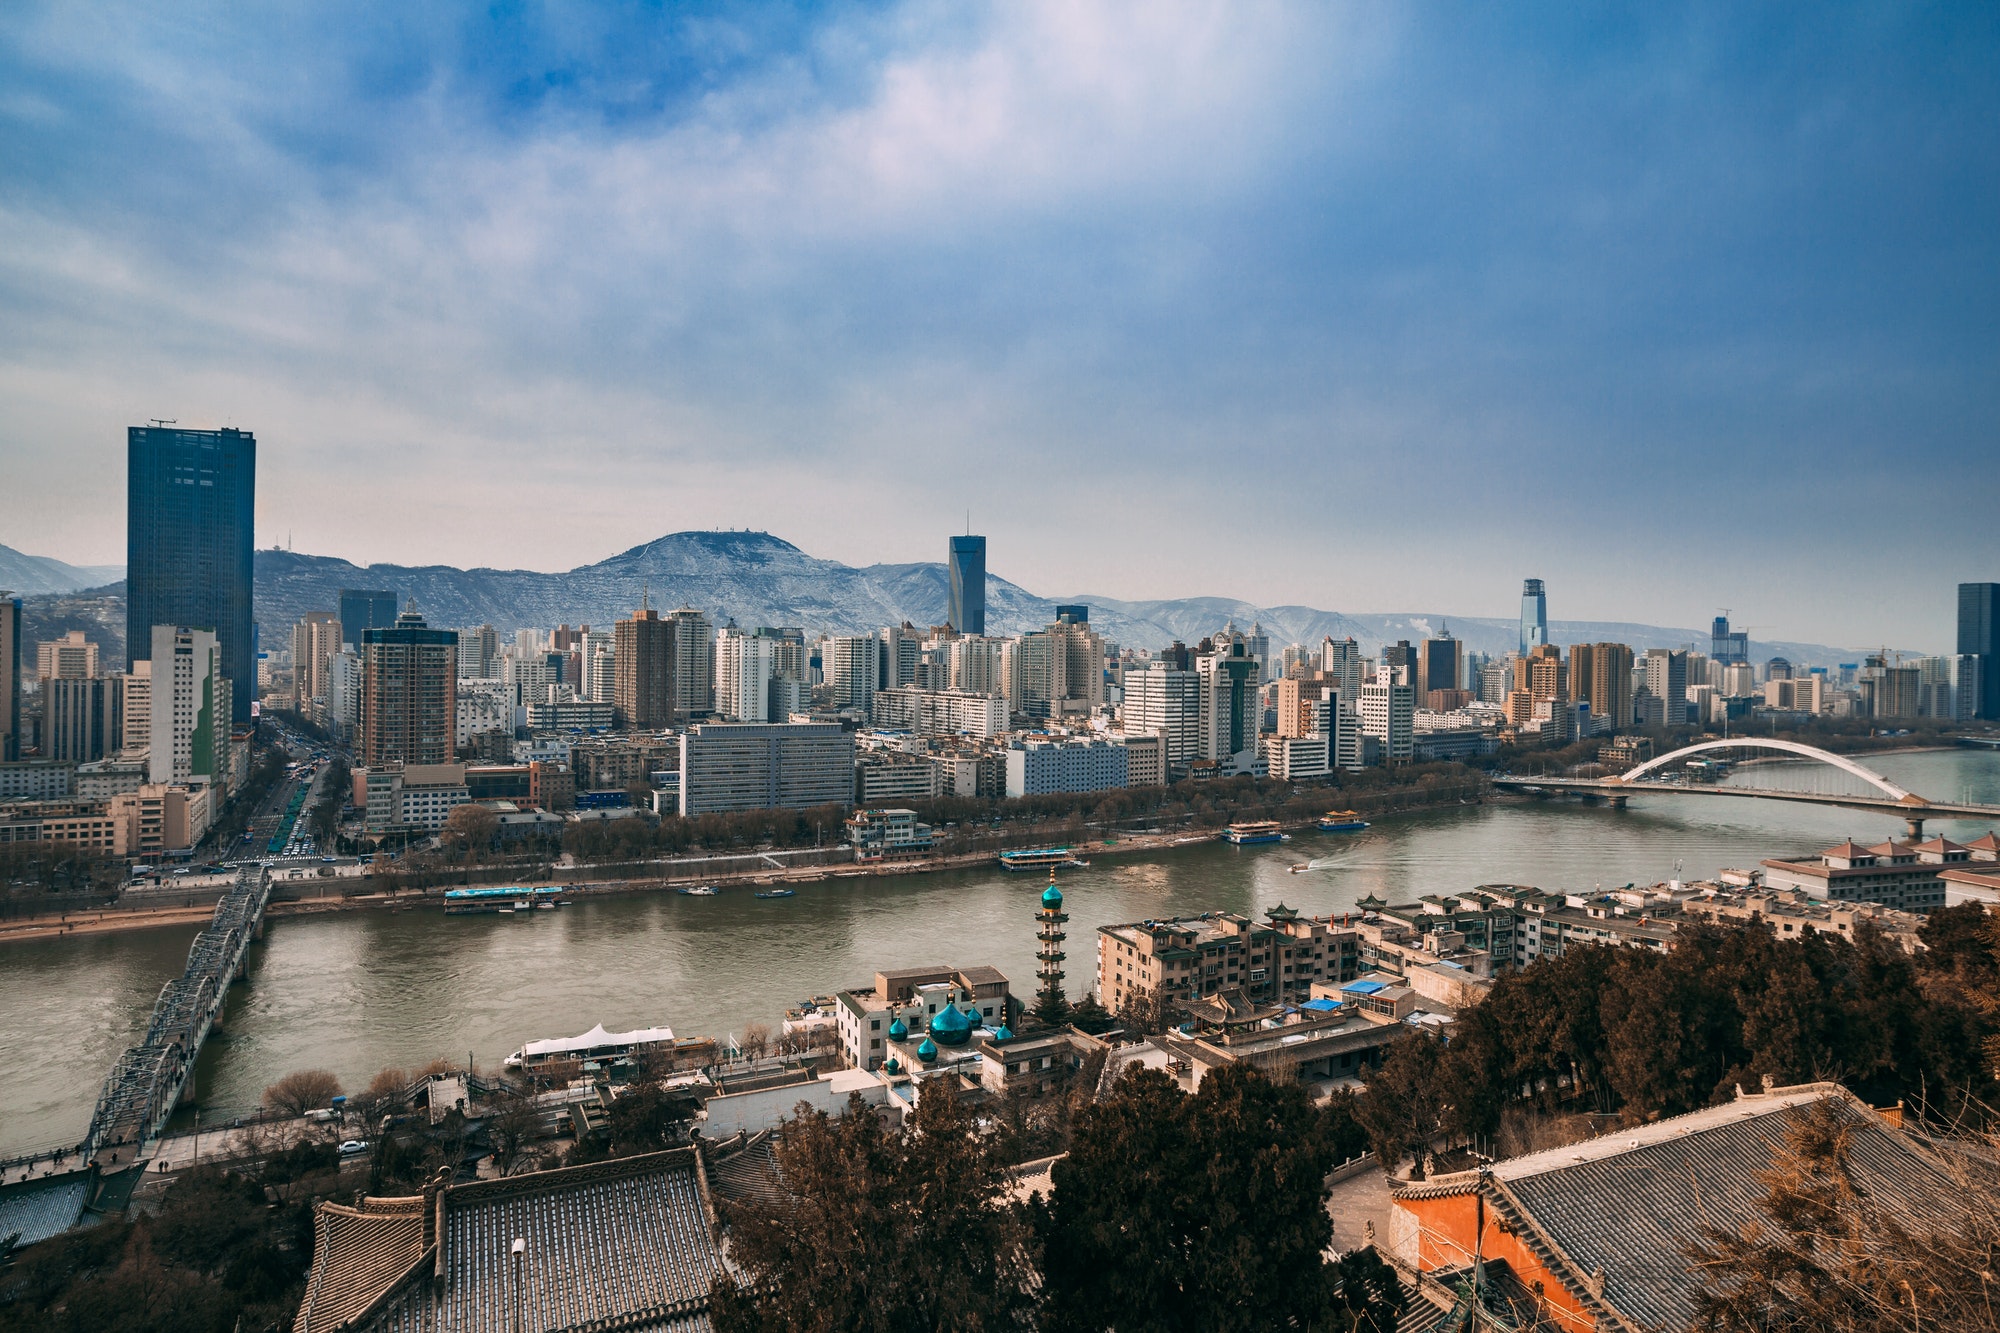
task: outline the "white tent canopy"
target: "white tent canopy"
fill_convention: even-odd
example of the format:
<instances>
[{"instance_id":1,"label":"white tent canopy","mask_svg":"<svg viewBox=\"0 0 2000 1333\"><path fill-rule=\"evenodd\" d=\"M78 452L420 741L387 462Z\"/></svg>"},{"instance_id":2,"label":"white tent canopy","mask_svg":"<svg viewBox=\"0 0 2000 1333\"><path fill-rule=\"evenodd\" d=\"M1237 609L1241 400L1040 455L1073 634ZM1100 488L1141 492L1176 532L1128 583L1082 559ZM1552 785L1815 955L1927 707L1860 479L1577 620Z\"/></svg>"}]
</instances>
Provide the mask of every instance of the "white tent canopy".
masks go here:
<instances>
[{"instance_id":1,"label":"white tent canopy","mask_svg":"<svg viewBox=\"0 0 2000 1333\"><path fill-rule=\"evenodd\" d=\"M519 1054L523 1057L581 1055L607 1048L628 1048L651 1044L672 1043L675 1035L670 1027L661 1026L616 1033L607 1031L601 1023L581 1035L571 1038L558 1038L527 1042Z\"/></svg>"}]
</instances>

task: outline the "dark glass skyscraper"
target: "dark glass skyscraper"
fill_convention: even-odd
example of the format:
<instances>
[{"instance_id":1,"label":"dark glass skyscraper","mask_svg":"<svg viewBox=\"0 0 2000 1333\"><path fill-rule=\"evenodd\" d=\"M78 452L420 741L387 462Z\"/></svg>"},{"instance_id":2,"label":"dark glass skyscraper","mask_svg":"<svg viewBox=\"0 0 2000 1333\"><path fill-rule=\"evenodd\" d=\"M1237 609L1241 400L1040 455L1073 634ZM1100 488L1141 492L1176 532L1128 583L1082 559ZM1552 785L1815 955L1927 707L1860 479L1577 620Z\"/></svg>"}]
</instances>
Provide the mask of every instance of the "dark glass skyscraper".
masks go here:
<instances>
[{"instance_id":1,"label":"dark glass skyscraper","mask_svg":"<svg viewBox=\"0 0 2000 1333\"><path fill-rule=\"evenodd\" d=\"M1534 647L1548 642L1546 603L1543 580L1529 577L1524 583L1520 629L1520 654L1525 657Z\"/></svg>"},{"instance_id":2,"label":"dark glass skyscraper","mask_svg":"<svg viewBox=\"0 0 2000 1333\"><path fill-rule=\"evenodd\" d=\"M362 631L369 629L394 627L399 614L395 592L388 590L361 590L341 589L338 594L338 615L341 626L342 642L360 646Z\"/></svg>"},{"instance_id":3,"label":"dark glass skyscraper","mask_svg":"<svg viewBox=\"0 0 2000 1333\"><path fill-rule=\"evenodd\" d=\"M1978 659L1978 677L1975 716L1984 719L2000 719L2000 582L1959 583L1957 652L1961 655L1975 655Z\"/></svg>"},{"instance_id":4,"label":"dark glass skyscraper","mask_svg":"<svg viewBox=\"0 0 2000 1333\"><path fill-rule=\"evenodd\" d=\"M965 535L949 538L949 585L947 623L961 634L983 636L985 632L986 540L984 536Z\"/></svg>"},{"instance_id":5,"label":"dark glass skyscraper","mask_svg":"<svg viewBox=\"0 0 2000 1333\"><path fill-rule=\"evenodd\" d=\"M248 722L257 685L252 624L252 566L256 447L253 433L230 429L202 431L155 426L128 429L127 657L132 661L150 658L153 625L211 629L217 634L224 676L231 681L234 722Z\"/></svg>"}]
</instances>

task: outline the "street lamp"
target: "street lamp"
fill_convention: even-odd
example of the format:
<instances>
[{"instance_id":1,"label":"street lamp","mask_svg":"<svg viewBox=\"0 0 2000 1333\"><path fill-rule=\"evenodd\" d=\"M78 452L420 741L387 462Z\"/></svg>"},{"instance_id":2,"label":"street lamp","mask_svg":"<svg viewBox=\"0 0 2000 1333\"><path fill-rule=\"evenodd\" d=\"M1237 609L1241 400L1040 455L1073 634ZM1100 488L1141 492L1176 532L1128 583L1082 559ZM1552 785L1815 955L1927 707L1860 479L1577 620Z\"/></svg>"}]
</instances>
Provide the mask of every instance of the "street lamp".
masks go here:
<instances>
[{"instance_id":1,"label":"street lamp","mask_svg":"<svg viewBox=\"0 0 2000 1333\"><path fill-rule=\"evenodd\" d=\"M522 1288L522 1271L525 1249L525 1239L518 1236L512 1240L511 1251L513 1262L514 1311L513 1326L514 1333L521 1333L523 1325L522 1316L523 1293Z\"/></svg>"}]
</instances>

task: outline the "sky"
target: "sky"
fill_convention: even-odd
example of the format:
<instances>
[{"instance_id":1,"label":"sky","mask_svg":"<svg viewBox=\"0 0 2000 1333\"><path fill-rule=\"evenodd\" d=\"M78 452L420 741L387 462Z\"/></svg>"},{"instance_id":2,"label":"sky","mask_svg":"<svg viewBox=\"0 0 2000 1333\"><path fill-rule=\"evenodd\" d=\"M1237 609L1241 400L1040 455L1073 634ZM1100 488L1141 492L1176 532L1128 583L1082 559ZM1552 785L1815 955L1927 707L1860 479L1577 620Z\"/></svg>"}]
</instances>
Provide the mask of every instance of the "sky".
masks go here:
<instances>
[{"instance_id":1,"label":"sky","mask_svg":"<svg viewBox=\"0 0 2000 1333\"><path fill-rule=\"evenodd\" d=\"M1214 595L1348 611L1512 616L1524 576L1548 582L1551 617L1700 625L1724 605L1761 637L1950 651L1957 581L2000 578L2000 13L1993 5L1461 5L938 3L857 5L21 3L0 7L0 544L85 565L123 560L123 431L150 418L254 430L259 441L258 542L360 561L569 569L675 530L754 527L849 564L935 559L966 522L989 536L989 568L1035 591L1139 598Z\"/></svg>"}]
</instances>

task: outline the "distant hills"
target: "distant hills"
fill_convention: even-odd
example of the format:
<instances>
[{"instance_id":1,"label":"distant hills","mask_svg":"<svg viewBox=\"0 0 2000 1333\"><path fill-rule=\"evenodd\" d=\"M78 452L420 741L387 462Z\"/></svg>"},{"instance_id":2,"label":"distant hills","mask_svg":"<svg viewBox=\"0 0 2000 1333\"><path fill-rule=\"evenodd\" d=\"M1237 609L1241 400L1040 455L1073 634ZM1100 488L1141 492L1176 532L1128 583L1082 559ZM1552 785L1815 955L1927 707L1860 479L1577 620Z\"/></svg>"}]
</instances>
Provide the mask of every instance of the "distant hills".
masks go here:
<instances>
[{"instance_id":1,"label":"distant hills","mask_svg":"<svg viewBox=\"0 0 2000 1333\"><path fill-rule=\"evenodd\" d=\"M0 590L25 595L68 593L114 583L124 577L124 566L73 566L56 559L29 555L0 544Z\"/></svg>"},{"instance_id":2,"label":"distant hills","mask_svg":"<svg viewBox=\"0 0 2000 1333\"><path fill-rule=\"evenodd\" d=\"M602 627L629 615L645 595L657 609L696 606L721 624L798 626L810 632L857 633L907 621L921 629L945 621L947 573L942 563L883 564L855 567L813 557L778 537L758 532L684 532L667 536L562 574L444 566L355 565L343 560L272 549L255 552L255 608L266 646L283 644L289 626L307 612L334 609L341 588L388 589L415 603L433 625L462 628L488 622L508 634L517 627L588 623ZM1421 639L1447 628L1473 651L1499 655L1517 646L1518 629L1513 619L1342 613L1295 605L1268 607L1222 598L1129 601L1087 594L1046 599L989 573L987 632L1010 635L1047 624L1057 603L1087 603L1093 628L1122 645L1155 649L1178 639L1191 645L1232 620L1242 630L1259 623L1274 646L1352 636L1370 653L1386 642ZM31 641L72 627L89 629L113 661L123 658L123 585L96 588L89 576L122 575L119 569L82 570L0 548L1 554L40 574L43 595L29 597L24 637ZM1614 640L1636 648L1707 646L1707 630L1609 622L1553 621L1550 634L1559 643ZM1858 660L1854 651L1808 643L1758 642L1751 647L1758 660L1778 654L1806 664ZM24 577L11 586L30 593Z\"/></svg>"}]
</instances>

